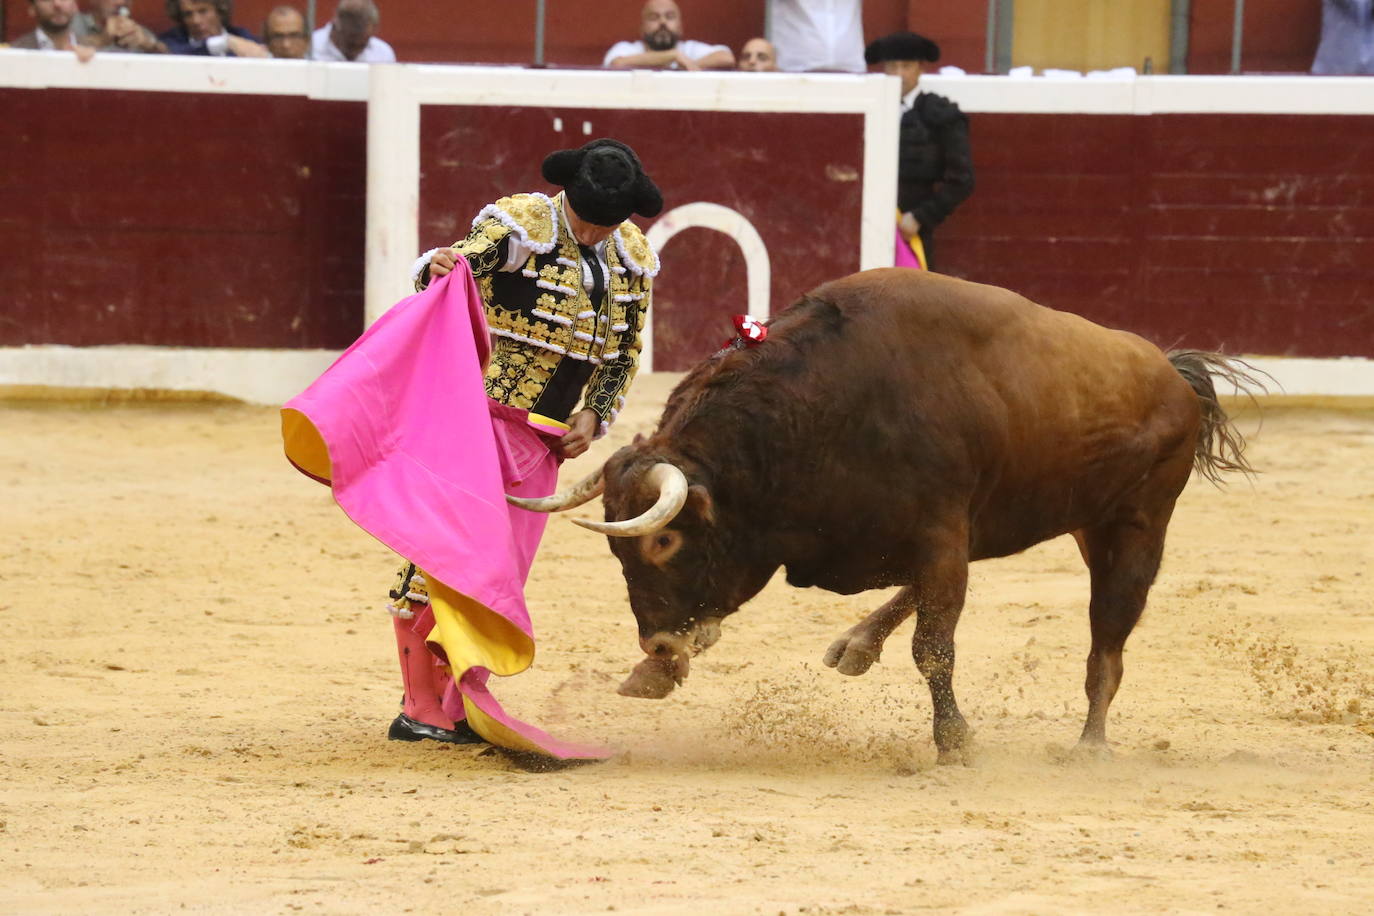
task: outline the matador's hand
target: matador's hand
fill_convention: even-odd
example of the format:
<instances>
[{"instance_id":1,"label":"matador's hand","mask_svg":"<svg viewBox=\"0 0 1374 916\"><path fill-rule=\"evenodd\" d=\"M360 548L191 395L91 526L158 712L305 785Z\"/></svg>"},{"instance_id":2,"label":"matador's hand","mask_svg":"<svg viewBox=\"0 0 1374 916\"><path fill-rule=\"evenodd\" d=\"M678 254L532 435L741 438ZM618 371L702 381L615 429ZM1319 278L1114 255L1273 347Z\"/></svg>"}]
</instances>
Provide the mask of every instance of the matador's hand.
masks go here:
<instances>
[{"instance_id":1,"label":"matador's hand","mask_svg":"<svg viewBox=\"0 0 1374 916\"><path fill-rule=\"evenodd\" d=\"M575 458L586 452L592 442L600 421L599 415L588 407L574 415L569 421L570 429L559 441L557 451L565 459Z\"/></svg>"},{"instance_id":2,"label":"matador's hand","mask_svg":"<svg viewBox=\"0 0 1374 916\"><path fill-rule=\"evenodd\" d=\"M918 235L921 227L919 222L911 212L903 212L898 223L898 227L904 239L909 241Z\"/></svg>"},{"instance_id":3,"label":"matador's hand","mask_svg":"<svg viewBox=\"0 0 1374 916\"><path fill-rule=\"evenodd\" d=\"M442 248L435 251L430 261L429 268L431 280L445 276L456 267L456 259L461 256L452 248Z\"/></svg>"}]
</instances>

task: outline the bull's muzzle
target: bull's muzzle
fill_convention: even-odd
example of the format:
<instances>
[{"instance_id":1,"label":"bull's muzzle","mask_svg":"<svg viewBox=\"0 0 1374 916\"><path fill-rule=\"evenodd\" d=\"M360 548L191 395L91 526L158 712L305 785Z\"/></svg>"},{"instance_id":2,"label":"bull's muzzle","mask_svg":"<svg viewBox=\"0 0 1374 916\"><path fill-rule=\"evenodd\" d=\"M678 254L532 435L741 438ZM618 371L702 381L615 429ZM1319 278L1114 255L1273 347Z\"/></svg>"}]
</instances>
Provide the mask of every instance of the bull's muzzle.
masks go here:
<instances>
[{"instance_id":1,"label":"bull's muzzle","mask_svg":"<svg viewBox=\"0 0 1374 916\"><path fill-rule=\"evenodd\" d=\"M685 633L660 632L640 639L640 644L646 656L634 669L617 690L622 695L641 698L662 699L684 682L689 673L691 657L714 644L720 637L720 618L708 618L695 624L691 630Z\"/></svg>"}]
</instances>

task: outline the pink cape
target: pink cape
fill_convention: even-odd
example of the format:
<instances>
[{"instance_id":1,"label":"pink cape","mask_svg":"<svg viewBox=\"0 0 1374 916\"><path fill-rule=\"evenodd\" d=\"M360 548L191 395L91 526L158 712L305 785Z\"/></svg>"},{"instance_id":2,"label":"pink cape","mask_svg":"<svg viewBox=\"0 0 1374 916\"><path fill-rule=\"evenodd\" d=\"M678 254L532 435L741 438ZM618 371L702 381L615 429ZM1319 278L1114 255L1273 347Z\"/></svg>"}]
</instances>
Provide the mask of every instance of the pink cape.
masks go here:
<instances>
[{"instance_id":1,"label":"pink cape","mask_svg":"<svg viewBox=\"0 0 1374 916\"><path fill-rule=\"evenodd\" d=\"M903 236L900 229L896 229L894 266L915 269L926 269L923 243L918 236L908 242Z\"/></svg>"},{"instance_id":2,"label":"pink cape","mask_svg":"<svg viewBox=\"0 0 1374 916\"><path fill-rule=\"evenodd\" d=\"M547 496L556 481L553 475L535 472L527 443L524 455L514 459L511 426L538 438L529 428L509 423L514 409L495 404L486 397L482 373L490 348L482 301L465 260L457 270L390 308L305 391L282 408L284 446L289 460L303 473L331 486L334 499L352 521L423 570L428 580L435 626L428 639L450 668L472 728L493 743L565 759L605 757L604 749L562 742L506 713L485 687L489 672L507 676L525 670L534 658L534 636L522 589L546 517L516 519L515 514L530 515L504 501L507 485L523 496ZM555 461L537 462L556 471Z\"/></svg>"}]
</instances>

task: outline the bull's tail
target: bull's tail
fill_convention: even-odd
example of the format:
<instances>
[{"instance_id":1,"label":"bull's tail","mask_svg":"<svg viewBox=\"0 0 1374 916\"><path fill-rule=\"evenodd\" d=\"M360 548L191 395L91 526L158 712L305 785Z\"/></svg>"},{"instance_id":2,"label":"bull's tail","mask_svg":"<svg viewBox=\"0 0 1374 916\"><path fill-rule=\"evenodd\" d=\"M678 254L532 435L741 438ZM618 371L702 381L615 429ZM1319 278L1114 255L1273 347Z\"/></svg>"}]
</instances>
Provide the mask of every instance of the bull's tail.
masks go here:
<instances>
[{"instance_id":1,"label":"bull's tail","mask_svg":"<svg viewBox=\"0 0 1374 916\"><path fill-rule=\"evenodd\" d=\"M1254 470L1245 458L1246 441L1218 401L1212 377L1217 376L1229 383L1238 391L1253 397L1256 391L1267 392L1267 387L1259 376L1270 377L1261 370L1241 360L1216 353L1193 350L1173 350L1166 353L1170 362L1196 393L1203 414L1194 453L1194 469L1215 484L1221 485L1223 472L1237 471L1253 476Z\"/></svg>"}]
</instances>

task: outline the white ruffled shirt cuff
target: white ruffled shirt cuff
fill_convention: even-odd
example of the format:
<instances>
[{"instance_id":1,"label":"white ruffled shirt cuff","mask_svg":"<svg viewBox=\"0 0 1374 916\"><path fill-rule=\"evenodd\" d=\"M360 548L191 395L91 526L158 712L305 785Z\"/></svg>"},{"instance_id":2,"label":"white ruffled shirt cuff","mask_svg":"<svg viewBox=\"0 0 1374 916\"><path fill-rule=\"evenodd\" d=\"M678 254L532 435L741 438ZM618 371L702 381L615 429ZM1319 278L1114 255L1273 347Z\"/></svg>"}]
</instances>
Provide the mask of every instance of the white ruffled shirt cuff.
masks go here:
<instances>
[{"instance_id":1,"label":"white ruffled shirt cuff","mask_svg":"<svg viewBox=\"0 0 1374 916\"><path fill-rule=\"evenodd\" d=\"M420 255L413 264L410 275L415 289L419 291L425 288L421 283L421 279L425 274L432 258L441 249L436 247L429 250Z\"/></svg>"}]
</instances>

